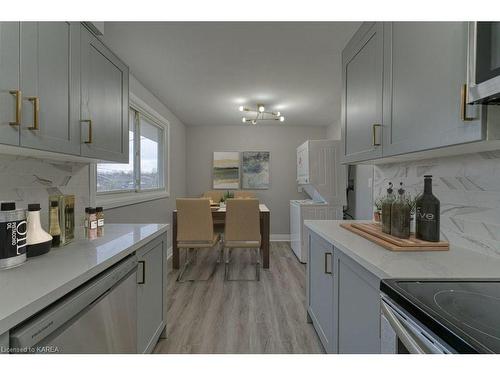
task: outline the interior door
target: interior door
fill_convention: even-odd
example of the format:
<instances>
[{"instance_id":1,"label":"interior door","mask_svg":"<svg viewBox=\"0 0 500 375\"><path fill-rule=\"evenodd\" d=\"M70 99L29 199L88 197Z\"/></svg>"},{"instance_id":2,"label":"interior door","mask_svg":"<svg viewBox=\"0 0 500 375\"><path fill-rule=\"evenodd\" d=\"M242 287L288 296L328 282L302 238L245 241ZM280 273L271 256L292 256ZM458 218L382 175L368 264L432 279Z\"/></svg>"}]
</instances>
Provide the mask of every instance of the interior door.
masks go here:
<instances>
[{"instance_id":1,"label":"interior door","mask_svg":"<svg viewBox=\"0 0 500 375\"><path fill-rule=\"evenodd\" d=\"M81 67L82 71L81 86L81 107L82 155L98 159L128 163L128 133L129 129L128 110L129 97L128 86L129 74L127 66L112 53L101 41L82 26L81 37Z\"/></svg>"},{"instance_id":2,"label":"interior door","mask_svg":"<svg viewBox=\"0 0 500 375\"><path fill-rule=\"evenodd\" d=\"M478 113L474 113L473 108L468 108L467 116L475 119L462 119L462 102L461 91L467 79L467 39L468 31L466 22L394 22L385 24L384 44L385 48L384 69L387 94L392 99L385 101L384 109L386 122L384 129L384 156L394 155L480 140L482 136L481 122Z\"/></svg>"},{"instance_id":3,"label":"interior door","mask_svg":"<svg viewBox=\"0 0 500 375\"><path fill-rule=\"evenodd\" d=\"M375 23L370 25L365 24L360 31L364 31L355 36L343 52L343 135L345 151L345 161L359 161L371 159L382 156L382 147L383 99L383 23Z\"/></svg>"},{"instance_id":4,"label":"interior door","mask_svg":"<svg viewBox=\"0 0 500 375\"><path fill-rule=\"evenodd\" d=\"M20 58L19 54L20 42L20 22L0 22L0 143L14 145L19 145L20 111L18 111L16 104L20 104L21 97L17 97L20 88L19 75L19 70Z\"/></svg>"},{"instance_id":5,"label":"interior door","mask_svg":"<svg viewBox=\"0 0 500 375\"><path fill-rule=\"evenodd\" d=\"M21 146L56 152L80 155L79 112L80 73L79 66L79 60L80 26L78 22L22 22L21 27L21 89L23 93L23 105L21 135Z\"/></svg>"}]
</instances>

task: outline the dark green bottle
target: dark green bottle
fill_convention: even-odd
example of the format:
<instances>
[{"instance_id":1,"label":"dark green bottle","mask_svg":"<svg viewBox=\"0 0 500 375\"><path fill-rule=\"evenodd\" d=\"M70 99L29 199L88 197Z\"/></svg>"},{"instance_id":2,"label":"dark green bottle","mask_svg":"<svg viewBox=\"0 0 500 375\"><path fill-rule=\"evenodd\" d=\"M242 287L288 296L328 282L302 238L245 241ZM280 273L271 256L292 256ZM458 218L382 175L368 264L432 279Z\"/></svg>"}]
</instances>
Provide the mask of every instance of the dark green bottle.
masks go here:
<instances>
[{"instance_id":1,"label":"dark green bottle","mask_svg":"<svg viewBox=\"0 0 500 375\"><path fill-rule=\"evenodd\" d=\"M391 233L391 210L392 204L395 200L395 196L393 192L393 184L389 181L389 187L387 190L387 194L384 198L382 202L382 211L381 215L382 229L383 232L389 234Z\"/></svg>"},{"instance_id":2,"label":"dark green bottle","mask_svg":"<svg viewBox=\"0 0 500 375\"><path fill-rule=\"evenodd\" d=\"M391 235L395 236L399 238L410 238L410 208L405 198L405 191L403 188L403 184L401 181L398 191L398 196L396 200L392 203L391 212Z\"/></svg>"},{"instance_id":3,"label":"dark green bottle","mask_svg":"<svg viewBox=\"0 0 500 375\"><path fill-rule=\"evenodd\" d=\"M416 232L415 234L416 238L427 241L436 242L440 241L440 202L432 193L432 176L427 174L424 178L424 193L416 200L416 209L415 213L416 217Z\"/></svg>"}]
</instances>

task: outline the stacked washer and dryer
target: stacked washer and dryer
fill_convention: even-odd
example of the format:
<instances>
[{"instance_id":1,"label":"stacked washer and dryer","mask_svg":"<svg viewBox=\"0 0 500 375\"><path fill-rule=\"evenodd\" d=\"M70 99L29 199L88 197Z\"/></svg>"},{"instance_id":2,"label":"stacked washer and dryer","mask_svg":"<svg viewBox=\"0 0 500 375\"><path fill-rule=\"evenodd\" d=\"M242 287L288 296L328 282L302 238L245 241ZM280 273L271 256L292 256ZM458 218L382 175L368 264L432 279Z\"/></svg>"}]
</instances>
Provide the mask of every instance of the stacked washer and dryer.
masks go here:
<instances>
[{"instance_id":1,"label":"stacked washer and dryer","mask_svg":"<svg viewBox=\"0 0 500 375\"><path fill-rule=\"evenodd\" d=\"M291 247L300 262L307 263L308 246L307 239L305 235L304 220L339 220L343 218L343 207L346 203L346 166L340 165L341 149L341 141L327 140L308 140L297 148L297 185L309 196L309 200L290 200L290 219Z\"/></svg>"}]
</instances>

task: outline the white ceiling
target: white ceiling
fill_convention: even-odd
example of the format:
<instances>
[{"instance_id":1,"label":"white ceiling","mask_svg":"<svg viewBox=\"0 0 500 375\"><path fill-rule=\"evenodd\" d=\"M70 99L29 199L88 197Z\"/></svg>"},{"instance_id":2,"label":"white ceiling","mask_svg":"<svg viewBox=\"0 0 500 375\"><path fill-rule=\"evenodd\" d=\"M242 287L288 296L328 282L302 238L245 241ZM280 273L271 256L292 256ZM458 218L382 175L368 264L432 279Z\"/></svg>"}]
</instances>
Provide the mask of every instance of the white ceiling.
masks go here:
<instances>
[{"instance_id":1,"label":"white ceiling","mask_svg":"<svg viewBox=\"0 0 500 375\"><path fill-rule=\"evenodd\" d=\"M285 23L211 22L207 23L173 22L106 22L104 40L130 67L131 73L167 106L184 124L192 126L243 125L238 107L242 105L250 106L263 102L269 110L280 110L286 117L285 125L326 126L336 122L340 115L341 69L341 51L360 23L351 22Z\"/></svg>"}]
</instances>

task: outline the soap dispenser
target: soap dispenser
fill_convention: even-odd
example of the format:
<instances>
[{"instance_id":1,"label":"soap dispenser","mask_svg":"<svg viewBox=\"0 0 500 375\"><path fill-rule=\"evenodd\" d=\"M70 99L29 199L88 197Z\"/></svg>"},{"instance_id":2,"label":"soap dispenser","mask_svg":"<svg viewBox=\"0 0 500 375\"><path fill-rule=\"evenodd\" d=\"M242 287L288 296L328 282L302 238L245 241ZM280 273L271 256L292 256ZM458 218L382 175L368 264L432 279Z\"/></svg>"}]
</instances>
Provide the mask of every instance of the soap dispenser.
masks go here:
<instances>
[{"instance_id":1,"label":"soap dispenser","mask_svg":"<svg viewBox=\"0 0 500 375\"><path fill-rule=\"evenodd\" d=\"M403 184L401 181L398 191L398 196L396 200L392 203L391 210L391 235L400 238L410 238L410 208L405 198L405 191L403 188Z\"/></svg>"},{"instance_id":2,"label":"soap dispenser","mask_svg":"<svg viewBox=\"0 0 500 375\"><path fill-rule=\"evenodd\" d=\"M391 210L392 204L395 200L395 196L393 192L393 186L392 182L389 182L389 186L387 190L387 196L383 199L382 204L382 219L381 217L382 225L382 230L384 233L391 234Z\"/></svg>"},{"instance_id":3,"label":"soap dispenser","mask_svg":"<svg viewBox=\"0 0 500 375\"><path fill-rule=\"evenodd\" d=\"M52 242L52 236L42 229L40 219L40 204L28 204L27 223L27 257L32 257L44 254L50 250Z\"/></svg>"}]
</instances>

